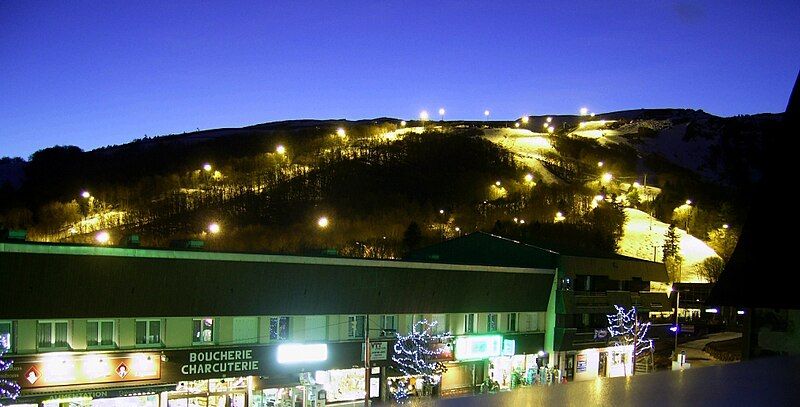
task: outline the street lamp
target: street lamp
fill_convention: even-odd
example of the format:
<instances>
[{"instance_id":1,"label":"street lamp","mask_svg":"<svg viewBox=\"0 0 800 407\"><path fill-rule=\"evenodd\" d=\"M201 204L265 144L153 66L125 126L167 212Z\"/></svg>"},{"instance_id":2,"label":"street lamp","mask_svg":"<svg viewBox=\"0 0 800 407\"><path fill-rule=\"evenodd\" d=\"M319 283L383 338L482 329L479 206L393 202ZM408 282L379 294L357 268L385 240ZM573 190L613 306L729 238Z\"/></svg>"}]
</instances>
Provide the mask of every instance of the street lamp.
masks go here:
<instances>
[{"instance_id":1,"label":"street lamp","mask_svg":"<svg viewBox=\"0 0 800 407\"><path fill-rule=\"evenodd\" d=\"M208 231L212 234L218 234L220 231L220 225L216 222L211 222L208 227Z\"/></svg>"},{"instance_id":2,"label":"street lamp","mask_svg":"<svg viewBox=\"0 0 800 407\"><path fill-rule=\"evenodd\" d=\"M522 123L526 125L528 124L530 119L529 116L523 116L521 119Z\"/></svg>"},{"instance_id":3,"label":"street lamp","mask_svg":"<svg viewBox=\"0 0 800 407\"><path fill-rule=\"evenodd\" d=\"M286 151L286 148L282 145L278 145L276 148L276 153L282 155L284 155Z\"/></svg>"},{"instance_id":4,"label":"street lamp","mask_svg":"<svg viewBox=\"0 0 800 407\"><path fill-rule=\"evenodd\" d=\"M91 194L87 191L82 191L81 196L86 199L90 198L91 196Z\"/></svg>"},{"instance_id":5,"label":"street lamp","mask_svg":"<svg viewBox=\"0 0 800 407\"><path fill-rule=\"evenodd\" d=\"M546 120L547 123L551 123L552 121L552 117L547 117Z\"/></svg>"},{"instance_id":6,"label":"street lamp","mask_svg":"<svg viewBox=\"0 0 800 407\"><path fill-rule=\"evenodd\" d=\"M676 293L675 319L675 339L674 352L677 356L678 342L678 334L680 330L679 325L678 317L679 311L680 291L673 287L670 290Z\"/></svg>"},{"instance_id":7,"label":"street lamp","mask_svg":"<svg viewBox=\"0 0 800 407\"><path fill-rule=\"evenodd\" d=\"M336 132L339 137L344 137L346 136L346 132L343 128L339 127Z\"/></svg>"},{"instance_id":8,"label":"street lamp","mask_svg":"<svg viewBox=\"0 0 800 407\"><path fill-rule=\"evenodd\" d=\"M527 174L526 174L524 178L526 182L532 182L533 180L533 175L529 173Z\"/></svg>"},{"instance_id":9,"label":"street lamp","mask_svg":"<svg viewBox=\"0 0 800 407\"><path fill-rule=\"evenodd\" d=\"M519 128L520 127L520 123L519 122L515 122L515 128Z\"/></svg>"},{"instance_id":10,"label":"street lamp","mask_svg":"<svg viewBox=\"0 0 800 407\"><path fill-rule=\"evenodd\" d=\"M407 123L405 122L407 121L403 120L400 123L401 127L405 127Z\"/></svg>"},{"instance_id":11,"label":"street lamp","mask_svg":"<svg viewBox=\"0 0 800 407\"><path fill-rule=\"evenodd\" d=\"M101 231L95 235L95 239L98 243L102 244L106 244L109 242L110 238L110 234L106 231Z\"/></svg>"},{"instance_id":12,"label":"street lamp","mask_svg":"<svg viewBox=\"0 0 800 407\"><path fill-rule=\"evenodd\" d=\"M602 181L603 183L607 183L611 181L613 179L613 175L612 174L607 172L602 175Z\"/></svg>"},{"instance_id":13,"label":"street lamp","mask_svg":"<svg viewBox=\"0 0 800 407\"><path fill-rule=\"evenodd\" d=\"M419 117L420 119L423 123L429 119L429 115L427 111L425 110L424 110L420 112Z\"/></svg>"},{"instance_id":14,"label":"street lamp","mask_svg":"<svg viewBox=\"0 0 800 407\"><path fill-rule=\"evenodd\" d=\"M599 161L597 164L598 167L602 167L604 166L604 162L603 161Z\"/></svg>"},{"instance_id":15,"label":"street lamp","mask_svg":"<svg viewBox=\"0 0 800 407\"><path fill-rule=\"evenodd\" d=\"M490 116L490 112L487 108L483 113L485 117L485 121L488 120L489 114Z\"/></svg>"},{"instance_id":16,"label":"street lamp","mask_svg":"<svg viewBox=\"0 0 800 407\"><path fill-rule=\"evenodd\" d=\"M329 224L329 221L327 217L323 216L319 218L317 222L318 227L325 229Z\"/></svg>"},{"instance_id":17,"label":"street lamp","mask_svg":"<svg viewBox=\"0 0 800 407\"><path fill-rule=\"evenodd\" d=\"M203 169L207 172L211 171L212 170L212 166L208 163L206 163L203 165Z\"/></svg>"},{"instance_id":18,"label":"street lamp","mask_svg":"<svg viewBox=\"0 0 800 407\"><path fill-rule=\"evenodd\" d=\"M501 180L500 182L499 180L495 182L495 184L497 187L501 186Z\"/></svg>"},{"instance_id":19,"label":"street lamp","mask_svg":"<svg viewBox=\"0 0 800 407\"><path fill-rule=\"evenodd\" d=\"M445 110L444 108L440 108L438 111L438 112L440 116L440 121L444 121Z\"/></svg>"},{"instance_id":20,"label":"street lamp","mask_svg":"<svg viewBox=\"0 0 800 407\"><path fill-rule=\"evenodd\" d=\"M588 113L588 108L584 107L580 108L580 115L582 116L586 116Z\"/></svg>"},{"instance_id":21,"label":"street lamp","mask_svg":"<svg viewBox=\"0 0 800 407\"><path fill-rule=\"evenodd\" d=\"M551 126L547 128L548 133L552 133L551 134L554 132L554 128L555 127Z\"/></svg>"}]
</instances>

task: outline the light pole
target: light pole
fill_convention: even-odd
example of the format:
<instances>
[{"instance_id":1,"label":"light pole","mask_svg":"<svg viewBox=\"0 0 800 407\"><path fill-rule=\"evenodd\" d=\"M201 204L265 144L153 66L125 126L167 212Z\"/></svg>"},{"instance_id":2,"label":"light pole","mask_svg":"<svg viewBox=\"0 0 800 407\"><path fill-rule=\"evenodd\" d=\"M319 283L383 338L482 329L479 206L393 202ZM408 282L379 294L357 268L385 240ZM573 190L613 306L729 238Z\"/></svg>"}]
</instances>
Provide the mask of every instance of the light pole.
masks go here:
<instances>
[{"instance_id":1,"label":"light pole","mask_svg":"<svg viewBox=\"0 0 800 407\"><path fill-rule=\"evenodd\" d=\"M675 339L674 352L677 357L678 341L678 335L680 330L678 316L679 312L680 290L673 288L673 291L677 292L676 293L676 298L675 321Z\"/></svg>"},{"instance_id":2,"label":"light pole","mask_svg":"<svg viewBox=\"0 0 800 407\"><path fill-rule=\"evenodd\" d=\"M445 110L444 108L440 108L438 111L438 112L440 116L440 121L444 122Z\"/></svg>"}]
</instances>

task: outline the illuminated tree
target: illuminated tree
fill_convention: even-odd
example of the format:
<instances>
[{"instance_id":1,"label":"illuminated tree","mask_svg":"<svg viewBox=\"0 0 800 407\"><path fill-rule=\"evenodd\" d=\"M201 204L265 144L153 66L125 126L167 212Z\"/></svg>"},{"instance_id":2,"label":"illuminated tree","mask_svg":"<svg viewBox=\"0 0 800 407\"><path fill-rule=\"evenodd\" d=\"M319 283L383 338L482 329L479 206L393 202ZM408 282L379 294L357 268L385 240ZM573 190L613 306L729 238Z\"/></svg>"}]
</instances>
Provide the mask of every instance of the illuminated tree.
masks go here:
<instances>
[{"instance_id":1,"label":"illuminated tree","mask_svg":"<svg viewBox=\"0 0 800 407\"><path fill-rule=\"evenodd\" d=\"M434 345L445 343L451 338L451 333L432 333L433 328L437 326L437 321L429 322L424 319L413 324L410 334L404 336L397 333L397 340L394 345L394 353L392 359L397 368L406 375L411 376L420 375L426 384L433 385L437 384L442 374L447 370L445 365L439 360L446 351L443 347ZM400 397L407 397L404 391L395 394L396 401L401 401Z\"/></svg>"},{"instance_id":2,"label":"illuminated tree","mask_svg":"<svg viewBox=\"0 0 800 407\"><path fill-rule=\"evenodd\" d=\"M635 306L628 310L623 307L615 305L617 313L607 315L609 325L607 329L615 346L620 347L632 347L633 363L635 372L635 366L636 358L645 351L653 349L652 340L646 337L651 322L641 322L638 318Z\"/></svg>"},{"instance_id":3,"label":"illuminated tree","mask_svg":"<svg viewBox=\"0 0 800 407\"><path fill-rule=\"evenodd\" d=\"M19 396L20 390L20 386L14 381L6 379L0 379L0 400L7 399L15 399ZM2 356L5 354L8 348L8 341L10 339L6 336L0 336L0 374L12 367L13 362L3 360Z\"/></svg>"}]
</instances>

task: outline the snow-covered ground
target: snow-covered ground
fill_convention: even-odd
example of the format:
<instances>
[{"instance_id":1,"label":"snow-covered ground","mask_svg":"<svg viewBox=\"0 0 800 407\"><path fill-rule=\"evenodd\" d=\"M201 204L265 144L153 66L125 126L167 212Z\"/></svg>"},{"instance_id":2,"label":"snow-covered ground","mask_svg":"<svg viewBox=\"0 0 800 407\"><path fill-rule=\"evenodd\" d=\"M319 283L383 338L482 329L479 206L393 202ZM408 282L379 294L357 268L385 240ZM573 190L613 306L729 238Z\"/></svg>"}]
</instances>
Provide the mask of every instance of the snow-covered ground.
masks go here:
<instances>
[{"instance_id":1,"label":"snow-covered ground","mask_svg":"<svg viewBox=\"0 0 800 407\"><path fill-rule=\"evenodd\" d=\"M642 211L630 208L624 209L627 218L620 244L619 254L642 259L653 261L655 251L655 261L662 261L664 237L669 225L654 218ZM696 274L696 266L709 257L717 256L715 251L698 238L687 234L683 229L675 228L680 240L680 252L683 257L683 262L680 275L680 282L707 282Z\"/></svg>"},{"instance_id":2,"label":"snow-covered ground","mask_svg":"<svg viewBox=\"0 0 800 407\"><path fill-rule=\"evenodd\" d=\"M424 128L420 126L421 127L407 127L399 128L393 131L387 132L380 135L381 138L392 141L396 140L399 138L410 133L415 133L420 134L424 132Z\"/></svg>"},{"instance_id":3,"label":"snow-covered ground","mask_svg":"<svg viewBox=\"0 0 800 407\"><path fill-rule=\"evenodd\" d=\"M550 142L549 135L545 133L535 133L527 129L505 128L484 129L484 138L512 152L519 163L529 168L541 176L541 181L551 184L561 182L561 180L549 171L542 164L540 160L543 152L554 150Z\"/></svg>"}]
</instances>

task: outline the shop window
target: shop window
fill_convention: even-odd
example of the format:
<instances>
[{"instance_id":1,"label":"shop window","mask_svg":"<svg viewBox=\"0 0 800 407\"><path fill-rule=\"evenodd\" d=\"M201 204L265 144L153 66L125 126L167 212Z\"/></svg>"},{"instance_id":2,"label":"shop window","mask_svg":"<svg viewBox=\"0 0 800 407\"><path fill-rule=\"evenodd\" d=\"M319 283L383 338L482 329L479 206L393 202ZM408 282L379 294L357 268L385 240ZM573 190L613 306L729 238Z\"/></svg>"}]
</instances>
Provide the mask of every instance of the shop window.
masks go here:
<instances>
[{"instance_id":1,"label":"shop window","mask_svg":"<svg viewBox=\"0 0 800 407\"><path fill-rule=\"evenodd\" d=\"M144 346L149 345L161 345L161 320L157 319L144 319L142 320L136 320L135 323L136 345L140 345Z\"/></svg>"},{"instance_id":2,"label":"shop window","mask_svg":"<svg viewBox=\"0 0 800 407\"><path fill-rule=\"evenodd\" d=\"M13 346L12 342L13 338L13 325L12 321L0 321L0 347L4 348L8 353L13 352Z\"/></svg>"},{"instance_id":3,"label":"shop window","mask_svg":"<svg viewBox=\"0 0 800 407\"><path fill-rule=\"evenodd\" d=\"M494 313L491 313L487 314L487 331L490 332L496 332L498 328L498 314Z\"/></svg>"},{"instance_id":4,"label":"shop window","mask_svg":"<svg viewBox=\"0 0 800 407\"><path fill-rule=\"evenodd\" d=\"M432 333L437 334L442 334L447 332L447 314L433 314L431 317L431 323L436 322L432 329Z\"/></svg>"},{"instance_id":5,"label":"shop window","mask_svg":"<svg viewBox=\"0 0 800 407\"><path fill-rule=\"evenodd\" d=\"M69 348L68 339L68 321L39 321L37 328L37 345L40 350L64 350Z\"/></svg>"},{"instance_id":6,"label":"shop window","mask_svg":"<svg viewBox=\"0 0 800 407\"><path fill-rule=\"evenodd\" d=\"M364 328L365 318L362 314L357 316L348 316L348 338L352 339L364 337Z\"/></svg>"},{"instance_id":7,"label":"shop window","mask_svg":"<svg viewBox=\"0 0 800 407\"><path fill-rule=\"evenodd\" d=\"M115 346L114 333L115 324L113 320L89 320L87 323L87 346L94 347L106 347Z\"/></svg>"},{"instance_id":8,"label":"shop window","mask_svg":"<svg viewBox=\"0 0 800 407\"><path fill-rule=\"evenodd\" d=\"M394 336L397 330L397 315L382 315L380 320L381 324L381 336Z\"/></svg>"},{"instance_id":9,"label":"shop window","mask_svg":"<svg viewBox=\"0 0 800 407\"><path fill-rule=\"evenodd\" d=\"M517 330L517 318L518 314L516 313L508 313L507 316L506 320L507 324L506 329L507 332L516 332Z\"/></svg>"},{"instance_id":10,"label":"shop window","mask_svg":"<svg viewBox=\"0 0 800 407\"><path fill-rule=\"evenodd\" d=\"M201 319L193 319L193 344L209 344L214 342L214 318L203 318Z\"/></svg>"},{"instance_id":11,"label":"shop window","mask_svg":"<svg viewBox=\"0 0 800 407\"><path fill-rule=\"evenodd\" d=\"M283 340L289 340L289 329L290 317L286 316L282 316L280 317L271 317L269 327L269 339L278 341Z\"/></svg>"},{"instance_id":12,"label":"shop window","mask_svg":"<svg viewBox=\"0 0 800 407\"><path fill-rule=\"evenodd\" d=\"M465 314L464 325L464 333L474 333L475 331L475 326L476 314L472 313L467 313L469 314Z\"/></svg>"}]
</instances>

